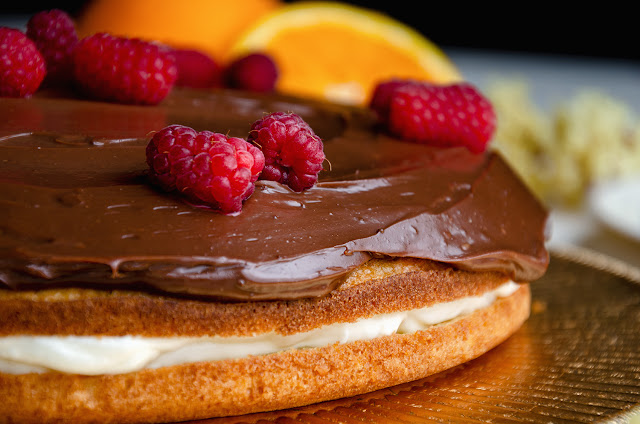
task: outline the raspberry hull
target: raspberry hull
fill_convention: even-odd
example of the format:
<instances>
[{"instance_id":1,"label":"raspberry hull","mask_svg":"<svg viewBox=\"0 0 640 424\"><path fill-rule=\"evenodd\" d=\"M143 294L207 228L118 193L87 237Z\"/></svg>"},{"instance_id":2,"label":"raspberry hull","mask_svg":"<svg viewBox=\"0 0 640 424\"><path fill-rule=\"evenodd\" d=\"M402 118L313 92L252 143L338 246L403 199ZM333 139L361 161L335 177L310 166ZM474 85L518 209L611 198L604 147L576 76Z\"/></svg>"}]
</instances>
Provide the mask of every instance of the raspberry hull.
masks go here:
<instances>
[{"instance_id":1,"label":"raspberry hull","mask_svg":"<svg viewBox=\"0 0 640 424\"><path fill-rule=\"evenodd\" d=\"M178 191L196 203L212 207L226 214L238 214L242 208L242 203L255 191L255 183L264 166L264 156L259 149L242 139L208 131L198 132L191 128L179 125L173 125L156 132L147 146L146 155L152 179L162 188L167 191Z\"/></svg>"},{"instance_id":2,"label":"raspberry hull","mask_svg":"<svg viewBox=\"0 0 640 424\"><path fill-rule=\"evenodd\" d=\"M136 39L121 38L102 33L85 38L79 42L74 51L74 76L76 81L85 92L96 99L131 104L156 104L163 100L170 91L176 80L178 71L172 51L162 46Z\"/></svg>"}]
</instances>

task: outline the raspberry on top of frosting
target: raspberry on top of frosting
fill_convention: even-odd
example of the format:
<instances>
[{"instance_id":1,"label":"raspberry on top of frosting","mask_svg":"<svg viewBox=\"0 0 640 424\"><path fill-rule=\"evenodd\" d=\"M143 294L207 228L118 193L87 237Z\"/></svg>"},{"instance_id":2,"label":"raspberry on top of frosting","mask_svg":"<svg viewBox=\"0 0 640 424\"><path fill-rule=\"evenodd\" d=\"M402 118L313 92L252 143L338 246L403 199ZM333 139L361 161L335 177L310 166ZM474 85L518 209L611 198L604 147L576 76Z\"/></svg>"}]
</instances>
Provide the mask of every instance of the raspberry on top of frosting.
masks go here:
<instances>
[{"instance_id":1,"label":"raspberry on top of frosting","mask_svg":"<svg viewBox=\"0 0 640 424\"><path fill-rule=\"evenodd\" d=\"M496 115L491 103L476 87L466 82L448 85L437 85L420 81L393 79L379 83L374 92L369 105L377 114L379 119L389 132L405 140L445 147L464 146L474 153L484 152L495 131L496 125Z\"/></svg>"},{"instance_id":2,"label":"raspberry on top of frosting","mask_svg":"<svg viewBox=\"0 0 640 424\"><path fill-rule=\"evenodd\" d=\"M248 139L260 146L265 155L265 169L261 175L261 179L276 181L289 186L293 191L300 192L313 187L318 179L318 174L322 169L322 165L325 158L322 141L301 117L293 113L274 112L253 123Z\"/></svg>"},{"instance_id":3,"label":"raspberry on top of frosting","mask_svg":"<svg viewBox=\"0 0 640 424\"><path fill-rule=\"evenodd\" d=\"M166 191L178 191L197 203L203 203L227 214L236 214L241 211L243 202L255 191L255 183L258 178L275 181L288 186L297 193L315 186L325 158L322 141L300 116L292 113L274 112L254 122L247 140L208 131L197 132L192 128L180 125L171 125L155 133L147 145L146 154L152 180Z\"/></svg>"},{"instance_id":4,"label":"raspberry on top of frosting","mask_svg":"<svg viewBox=\"0 0 640 424\"><path fill-rule=\"evenodd\" d=\"M46 61L46 74L45 81L51 85L68 83L71 79L73 51L78 42L78 37L73 20L67 12L57 9L42 11L35 14L27 21L26 34L34 42Z\"/></svg>"},{"instance_id":5,"label":"raspberry on top of frosting","mask_svg":"<svg viewBox=\"0 0 640 424\"><path fill-rule=\"evenodd\" d=\"M29 97L39 88L46 74L46 67L44 58L33 41L28 38L25 34L18 30L6 27L0 27L0 96L13 97Z\"/></svg>"},{"instance_id":6,"label":"raspberry on top of frosting","mask_svg":"<svg viewBox=\"0 0 640 424\"><path fill-rule=\"evenodd\" d=\"M258 92L269 92L274 91L279 72L276 64L270 55L263 53L255 52L235 59L230 63L225 71L225 83L230 88L241 89Z\"/></svg>"},{"instance_id":7,"label":"raspberry on top of frosting","mask_svg":"<svg viewBox=\"0 0 640 424\"><path fill-rule=\"evenodd\" d=\"M297 192L308 190L316 184L325 158L323 142L303 118L296 114L278 111L271 113L253 122L246 141L208 132L197 133L191 128L176 126L167 127L155 135L147 148L147 159L155 179L166 191L178 190L225 213L239 213L243 202L253 193L255 180L259 179L275 181ZM402 139L444 148L463 146L473 153L483 153L495 131L496 119L492 104L469 82L443 86L412 80L393 79L379 84L373 94L370 105L388 132ZM239 152L219 144L212 146L190 140L207 139L217 137L215 141L227 141L242 147ZM251 152L253 162L246 162L249 171L244 171L242 155L245 150ZM260 162L259 169L251 167Z\"/></svg>"},{"instance_id":8,"label":"raspberry on top of frosting","mask_svg":"<svg viewBox=\"0 0 640 424\"><path fill-rule=\"evenodd\" d=\"M196 202L203 203L218 209L225 214L239 213L242 208L242 202L252 195L255 188L255 182L264 166L264 156L259 149L242 139L208 131L198 132L191 128L180 125L172 125L157 132L151 139L146 150L147 162L151 171L151 176L155 182L167 191L177 190Z\"/></svg>"},{"instance_id":9,"label":"raspberry on top of frosting","mask_svg":"<svg viewBox=\"0 0 640 424\"><path fill-rule=\"evenodd\" d=\"M176 86L207 89L205 88L220 87L223 85L223 69L221 65L210 56L196 49L181 48L183 49L175 49L174 52L178 69L178 74L176 82Z\"/></svg>"},{"instance_id":10,"label":"raspberry on top of frosting","mask_svg":"<svg viewBox=\"0 0 640 424\"><path fill-rule=\"evenodd\" d=\"M224 63L220 63L203 51L185 46L159 44L158 40L146 40L121 36L106 32L92 34L80 39L72 17L61 9L52 9L38 12L31 16L27 23L25 32L15 28L0 27L0 97L29 97L41 88L43 80L48 88L66 88L71 85L79 87L86 97L97 100L126 104L157 105L168 95L174 85L197 88L221 87L258 92L274 92L279 73L277 64L268 53L252 52Z\"/></svg>"},{"instance_id":11,"label":"raspberry on top of frosting","mask_svg":"<svg viewBox=\"0 0 640 424\"><path fill-rule=\"evenodd\" d=\"M99 33L82 39L74 50L73 67L75 80L88 95L97 99L132 104L144 104L151 105L159 103L171 90L177 78L178 72L173 51L166 47L138 39L116 37L106 33Z\"/></svg>"}]
</instances>

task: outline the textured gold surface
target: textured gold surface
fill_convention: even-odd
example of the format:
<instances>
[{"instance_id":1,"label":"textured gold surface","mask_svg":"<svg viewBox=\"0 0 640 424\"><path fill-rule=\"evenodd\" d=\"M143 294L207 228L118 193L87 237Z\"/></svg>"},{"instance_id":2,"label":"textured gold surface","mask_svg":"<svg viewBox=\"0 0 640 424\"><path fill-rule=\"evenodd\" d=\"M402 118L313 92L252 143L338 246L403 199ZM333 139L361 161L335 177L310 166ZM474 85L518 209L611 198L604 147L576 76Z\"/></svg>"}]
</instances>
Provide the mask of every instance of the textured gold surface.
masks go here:
<instances>
[{"instance_id":1,"label":"textured gold surface","mask_svg":"<svg viewBox=\"0 0 640 424\"><path fill-rule=\"evenodd\" d=\"M591 256L587 251L568 254L554 253L547 275L532 284L533 300L531 317L519 331L504 343L476 360L429 378L360 396L284 411L198 421L211 424L252 423L304 423L317 424L340 423L416 423L439 422L474 423L494 422L501 423L529 422L534 423L627 422L640 412L640 281L635 281L635 275L604 258Z\"/></svg>"}]
</instances>

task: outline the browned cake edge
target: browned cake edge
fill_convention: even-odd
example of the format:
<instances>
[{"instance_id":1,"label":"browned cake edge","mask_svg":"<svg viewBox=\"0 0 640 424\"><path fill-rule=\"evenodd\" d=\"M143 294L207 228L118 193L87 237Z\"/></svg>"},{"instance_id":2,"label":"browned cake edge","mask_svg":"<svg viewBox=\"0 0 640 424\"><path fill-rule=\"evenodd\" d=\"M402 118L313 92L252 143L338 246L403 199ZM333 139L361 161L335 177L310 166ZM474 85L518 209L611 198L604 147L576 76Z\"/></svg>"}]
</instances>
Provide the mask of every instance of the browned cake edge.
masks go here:
<instances>
[{"instance_id":1,"label":"browned cake edge","mask_svg":"<svg viewBox=\"0 0 640 424\"><path fill-rule=\"evenodd\" d=\"M11 422L37 423L46 422L105 423L168 422L248 413L288 408L359 394L422 378L468 361L490 350L516 331L528 317L530 308L530 289L525 283L513 295L498 300L490 306L460 318L413 334L384 336L372 340L332 345L327 347L287 351L268 355L213 362L202 362L118 375L98 376L84 376L55 373L15 375L0 374L0 416Z\"/></svg>"},{"instance_id":2,"label":"browned cake edge","mask_svg":"<svg viewBox=\"0 0 640 424\"><path fill-rule=\"evenodd\" d=\"M479 295L496 288L509 279L503 274L492 272L473 272L456 269L451 266L423 259L398 258L371 260L349 274L341 286L325 297L291 301L221 302L176 298L122 290L107 291L73 288L27 291L0 290L0 336L19 335L92 335L113 336L136 335L150 337L197 336L248 336L272 331L281 334L293 334L339 322L350 322L380 314L420 308L468 296Z\"/></svg>"}]
</instances>

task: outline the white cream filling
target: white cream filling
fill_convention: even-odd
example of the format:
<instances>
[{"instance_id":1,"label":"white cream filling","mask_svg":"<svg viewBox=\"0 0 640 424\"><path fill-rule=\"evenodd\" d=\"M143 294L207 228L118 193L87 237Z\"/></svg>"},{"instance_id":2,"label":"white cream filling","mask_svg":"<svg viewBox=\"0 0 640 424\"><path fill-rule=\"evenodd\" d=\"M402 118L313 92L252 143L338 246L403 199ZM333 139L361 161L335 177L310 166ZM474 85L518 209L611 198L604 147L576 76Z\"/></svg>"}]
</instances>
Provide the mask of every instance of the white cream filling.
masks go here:
<instances>
[{"instance_id":1,"label":"white cream filling","mask_svg":"<svg viewBox=\"0 0 640 424\"><path fill-rule=\"evenodd\" d=\"M490 305L498 298L512 295L520 286L510 280L496 289L479 296L472 296L413 310L384 314L350 323L341 323L324 326L307 332L290 335L280 335L273 332L247 337L176 337L164 338L133 336L100 337L92 336L9 336L0 338L0 372L15 374L38 373L53 371L85 375L118 374L194 362L241 358L252 355L262 355L292 349L322 347L337 343L346 343L361 340L370 340L384 335L413 333L467 314Z\"/></svg>"}]
</instances>

